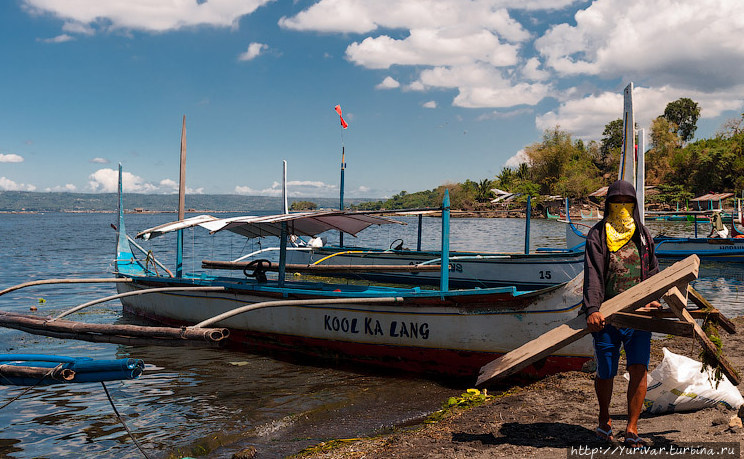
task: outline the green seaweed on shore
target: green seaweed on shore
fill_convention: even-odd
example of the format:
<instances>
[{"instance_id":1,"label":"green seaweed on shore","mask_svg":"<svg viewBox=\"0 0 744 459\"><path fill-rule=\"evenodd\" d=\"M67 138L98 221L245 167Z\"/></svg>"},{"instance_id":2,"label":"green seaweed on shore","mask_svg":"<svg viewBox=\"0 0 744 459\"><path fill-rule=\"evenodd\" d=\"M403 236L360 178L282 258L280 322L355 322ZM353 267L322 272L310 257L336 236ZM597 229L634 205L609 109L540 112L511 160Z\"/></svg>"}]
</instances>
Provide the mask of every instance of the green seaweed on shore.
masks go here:
<instances>
[{"instance_id":1,"label":"green seaweed on shore","mask_svg":"<svg viewBox=\"0 0 744 459\"><path fill-rule=\"evenodd\" d=\"M516 392L514 388L504 392L496 396L488 394L486 390L481 391L477 389L469 389L458 397L450 397L447 401L443 403L442 408L428 416L423 422L425 424L434 424L449 416L455 408L471 408L480 405L493 398L506 396Z\"/></svg>"},{"instance_id":2,"label":"green seaweed on shore","mask_svg":"<svg viewBox=\"0 0 744 459\"><path fill-rule=\"evenodd\" d=\"M293 458L306 456L311 455L323 452L327 452L335 449L346 444L356 442L362 440L362 438L351 438L347 439L337 439L321 442L315 445L307 447L296 454L287 457Z\"/></svg>"},{"instance_id":3,"label":"green seaweed on shore","mask_svg":"<svg viewBox=\"0 0 744 459\"><path fill-rule=\"evenodd\" d=\"M708 317L703 321L702 329L716 348L715 355L703 348L700 353L699 357L702 363L701 372L706 372L710 369L709 375L712 373L712 379L709 377L711 383L717 390L719 383L723 380L723 375L718 358L723 355L723 343L713 320Z\"/></svg>"}]
</instances>

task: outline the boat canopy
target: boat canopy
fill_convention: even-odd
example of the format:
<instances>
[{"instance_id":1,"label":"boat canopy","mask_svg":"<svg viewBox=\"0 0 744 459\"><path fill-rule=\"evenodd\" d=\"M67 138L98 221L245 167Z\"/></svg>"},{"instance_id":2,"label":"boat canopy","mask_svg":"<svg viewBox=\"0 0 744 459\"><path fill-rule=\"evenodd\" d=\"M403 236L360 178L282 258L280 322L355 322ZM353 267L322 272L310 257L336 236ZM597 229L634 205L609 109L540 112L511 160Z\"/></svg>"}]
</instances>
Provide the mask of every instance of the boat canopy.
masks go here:
<instances>
[{"instance_id":1,"label":"boat canopy","mask_svg":"<svg viewBox=\"0 0 744 459\"><path fill-rule=\"evenodd\" d=\"M280 236L282 224L286 223L289 234L314 237L328 230L335 230L354 235L372 225L395 224L406 224L395 220L370 215L339 211L319 211L311 212L262 216L243 216L220 219L206 215L191 218L178 222L170 223L143 231L138 234L136 238L150 239L169 232L194 226L200 226L213 233L225 230L250 238L273 236Z\"/></svg>"},{"instance_id":2,"label":"boat canopy","mask_svg":"<svg viewBox=\"0 0 744 459\"><path fill-rule=\"evenodd\" d=\"M147 240L160 236L169 232L180 230L192 227L206 222L218 220L218 218L208 215L200 215L179 221L171 222L154 227L141 232L135 237Z\"/></svg>"}]
</instances>

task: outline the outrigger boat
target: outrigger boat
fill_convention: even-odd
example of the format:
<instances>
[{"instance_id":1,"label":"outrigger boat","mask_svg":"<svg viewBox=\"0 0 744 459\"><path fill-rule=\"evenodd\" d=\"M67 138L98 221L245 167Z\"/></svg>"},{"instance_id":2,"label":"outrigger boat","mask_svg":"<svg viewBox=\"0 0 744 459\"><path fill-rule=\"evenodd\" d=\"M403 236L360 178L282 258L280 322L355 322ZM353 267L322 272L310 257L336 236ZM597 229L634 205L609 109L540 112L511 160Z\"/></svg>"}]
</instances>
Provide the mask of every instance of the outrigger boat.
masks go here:
<instances>
[{"instance_id":1,"label":"outrigger boat","mask_svg":"<svg viewBox=\"0 0 744 459\"><path fill-rule=\"evenodd\" d=\"M701 212L694 212L694 237L684 238L661 236L655 237L657 258L666 259L682 259L694 253L703 260L723 262L744 262L744 234L736 228L736 224L733 215L729 217L731 225L729 233L731 237L725 238L698 237L697 215L710 215L713 211L705 211Z\"/></svg>"},{"instance_id":2,"label":"outrigger boat","mask_svg":"<svg viewBox=\"0 0 744 459\"><path fill-rule=\"evenodd\" d=\"M440 215L442 210L422 209L400 211L388 211L398 216L416 216L418 221L416 249L403 248L404 242L401 238L393 241L388 249L383 249L345 245L316 245L320 238L307 242L296 235L290 237L291 247L287 247L287 263L292 265L294 269L317 268L314 272L321 273L325 266L329 268L322 274L328 276L362 279L380 282L421 285L438 285L440 281L439 271L409 271L399 270L385 272L375 268L379 266L414 266L440 265L442 258L442 251L422 250L422 218L427 215ZM528 198L524 252L449 251L449 286L455 288L515 287L519 290L535 290L568 282L582 272L584 261L584 240L562 248L538 248L535 252L530 251L530 226L531 202ZM236 259L235 264L244 260L255 260L268 254L275 254L279 247L269 247L249 253ZM338 268L350 265L361 267L352 273ZM286 191L286 165L285 161L283 182ZM369 265L368 271L361 268ZM288 213L286 203L284 212Z\"/></svg>"},{"instance_id":3,"label":"outrigger boat","mask_svg":"<svg viewBox=\"0 0 744 459\"><path fill-rule=\"evenodd\" d=\"M442 211L442 260L440 265L423 269L439 269L440 289L399 288L285 280L287 234L314 236L328 230L340 230L353 235L370 225L391 223L388 219L345 212L326 212L222 219L196 217L142 231L139 236L149 238L195 225L215 233L225 230L248 237L280 236L280 261L278 265L255 261L247 264L204 262L206 267L238 269L250 277L178 273L172 277L159 276L135 255L125 229L122 198L120 193L116 275L127 282L117 283L124 311L164 324L198 329L216 325L230 329L228 341L247 350L287 356L296 359L310 358L397 369L416 373L473 377L482 365L578 315L581 300L582 278L578 276L568 283L535 291L520 291L514 287L450 290L448 264L449 198L446 193ZM579 368L592 357L591 341L586 339L574 343L522 372L531 375L542 375ZM278 276L265 276L267 271L278 270ZM404 269L423 270L414 265ZM376 267L362 266L368 272ZM392 269L381 265L380 270Z\"/></svg>"}]
</instances>

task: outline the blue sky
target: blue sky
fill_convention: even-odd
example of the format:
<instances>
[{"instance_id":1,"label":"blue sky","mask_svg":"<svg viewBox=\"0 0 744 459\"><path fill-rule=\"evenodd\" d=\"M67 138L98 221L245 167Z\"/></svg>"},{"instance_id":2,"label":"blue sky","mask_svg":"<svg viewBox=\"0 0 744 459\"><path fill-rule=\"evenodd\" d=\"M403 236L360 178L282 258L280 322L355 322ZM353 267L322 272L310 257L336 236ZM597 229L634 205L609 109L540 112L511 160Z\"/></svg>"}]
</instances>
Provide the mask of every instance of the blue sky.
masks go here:
<instances>
[{"instance_id":1,"label":"blue sky","mask_svg":"<svg viewBox=\"0 0 744 459\"><path fill-rule=\"evenodd\" d=\"M278 195L282 159L288 160L290 195L301 197L338 196L341 143L346 147L346 197L381 197L433 188L447 182L493 178L505 165L517 165L523 147L540 140L544 130L558 125L584 140L600 140L603 126L622 114L622 87L633 80L637 123L646 129L671 101L688 96L702 106L697 137L711 137L725 120L741 115L744 104L744 3L739 0L580 1L562 0L198 0L12 0L0 2L0 190L101 192L114 191L116 163L124 164L126 192L171 193L175 191L182 115L187 117L187 184L190 193L228 193ZM342 131L334 105L340 104L350 128Z\"/></svg>"}]
</instances>

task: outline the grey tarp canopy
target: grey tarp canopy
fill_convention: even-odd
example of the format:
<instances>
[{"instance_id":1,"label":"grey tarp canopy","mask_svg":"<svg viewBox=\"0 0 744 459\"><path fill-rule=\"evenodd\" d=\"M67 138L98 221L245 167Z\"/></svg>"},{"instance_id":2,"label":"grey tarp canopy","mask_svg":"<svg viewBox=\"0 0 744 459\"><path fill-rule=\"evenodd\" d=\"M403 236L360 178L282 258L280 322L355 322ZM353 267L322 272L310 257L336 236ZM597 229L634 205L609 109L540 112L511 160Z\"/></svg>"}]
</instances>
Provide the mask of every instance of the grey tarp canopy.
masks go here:
<instances>
[{"instance_id":1,"label":"grey tarp canopy","mask_svg":"<svg viewBox=\"0 0 744 459\"><path fill-rule=\"evenodd\" d=\"M200 226L213 233L225 230L250 238L270 236L280 236L282 224L286 222L289 234L312 237L329 230L335 230L354 235L372 225L393 224L405 224L396 220L364 214L340 211L318 211L310 212L261 216L243 216L220 219L206 215L194 217L178 222L174 222L158 226L141 232L136 236L146 240L169 232L194 226Z\"/></svg>"}]
</instances>

